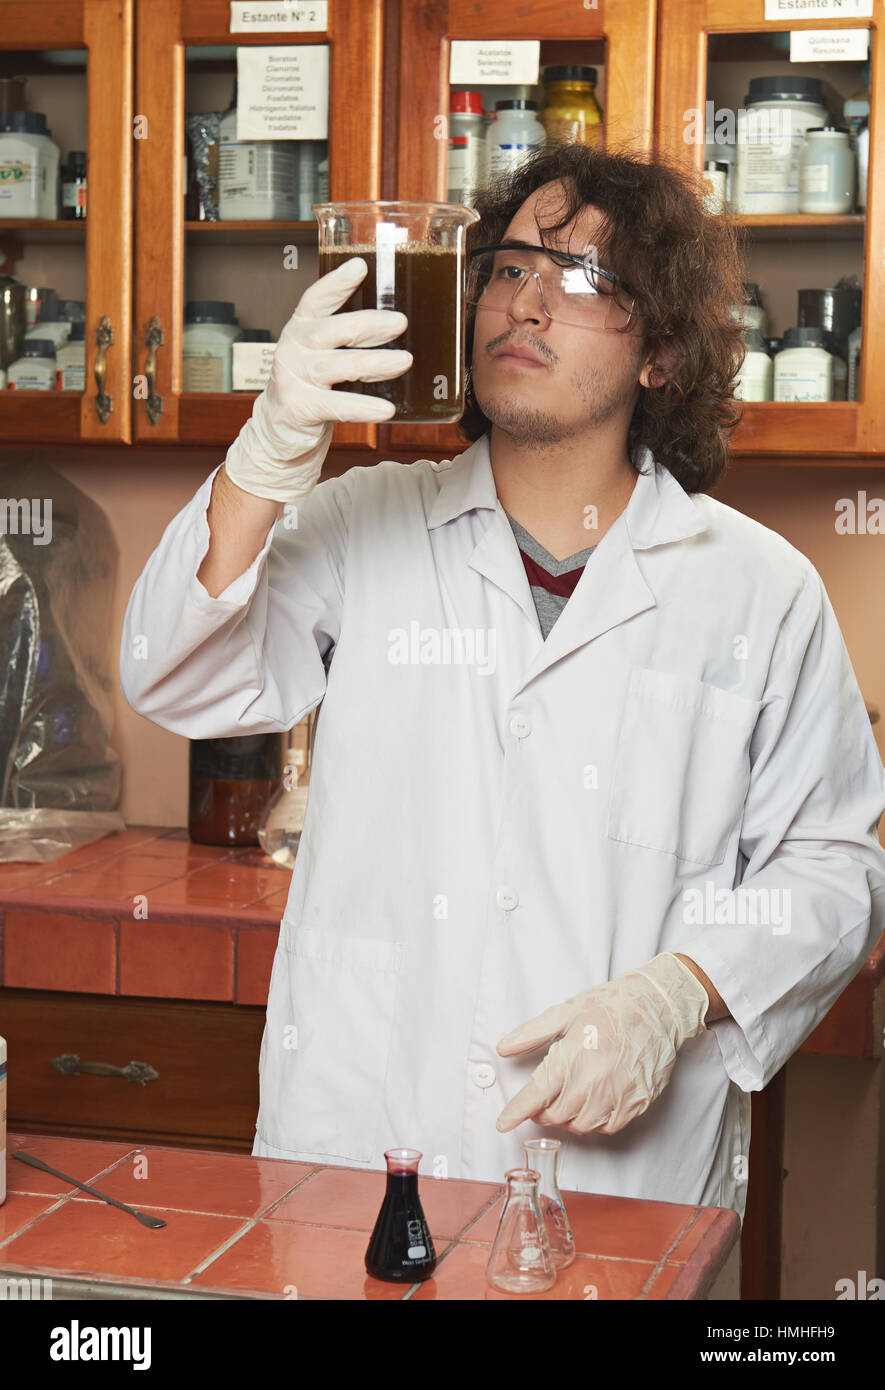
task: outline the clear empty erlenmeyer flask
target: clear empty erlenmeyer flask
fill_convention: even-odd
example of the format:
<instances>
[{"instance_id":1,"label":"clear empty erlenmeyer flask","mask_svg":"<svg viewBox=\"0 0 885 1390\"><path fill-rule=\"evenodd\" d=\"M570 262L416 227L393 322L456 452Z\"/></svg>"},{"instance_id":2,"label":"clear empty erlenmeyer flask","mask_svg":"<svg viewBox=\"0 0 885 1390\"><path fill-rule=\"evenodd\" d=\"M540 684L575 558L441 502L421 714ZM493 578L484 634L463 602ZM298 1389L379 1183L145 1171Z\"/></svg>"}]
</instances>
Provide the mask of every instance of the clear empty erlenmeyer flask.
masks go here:
<instances>
[{"instance_id":1,"label":"clear empty erlenmeyer flask","mask_svg":"<svg viewBox=\"0 0 885 1390\"><path fill-rule=\"evenodd\" d=\"M486 1277L493 1286L508 1292L522 1293L543 1291L553 1286L556 1276L545 1225L538 1201L539 1173L533 1169L513 1169L506 1173L507 1191L505 1204L487 1266Z\"/></svg>"},{"instance_id":2,"label":"clear empty erlenmeyer flask","mask_svg":"<svg viewBox=\"0 0 885 1390\"><path fill-rule=\"evenodd\" d=\"M365 1259L366 1271L376 1279L397 1282L419 1282L431 1276L436 1264L436 1254L418 1192L418 1166L421 1156L420 1150L397 1148L385 1152L387 1167L386 1193L367 1248Z\"/></svg>"},{"instance_id":3,"label":"clear empty erlenmeyer flask","mask_svg":"<svg viewBox=\"0 0 885 1390\"><path fill-rule=\"evenodd\" d=\"M545 1224L553 1262L556 1268L563 1268L572 1263L575 1257L575 1244L557 1179L557 1163L562 1141L546 1138L535 1138L524 1142L526 1166L534 1169L540 1173L539 1192L539 1203Z\"/></svg>"}]
</instances>

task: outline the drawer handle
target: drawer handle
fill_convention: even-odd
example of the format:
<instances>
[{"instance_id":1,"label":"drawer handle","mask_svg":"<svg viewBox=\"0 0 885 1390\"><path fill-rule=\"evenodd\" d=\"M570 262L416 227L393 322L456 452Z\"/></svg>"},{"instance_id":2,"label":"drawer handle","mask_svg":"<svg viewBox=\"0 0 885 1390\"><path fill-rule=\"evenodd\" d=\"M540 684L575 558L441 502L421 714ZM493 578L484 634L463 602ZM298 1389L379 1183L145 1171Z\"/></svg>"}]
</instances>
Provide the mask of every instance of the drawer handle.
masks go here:
<instances>
[{"instance_id":1,"label":"drawer handle","mask_svg":"<svg viewBox=\"0 0 885 1390\"><path fill-rule=\"evenodd\" d=\"M50 1066L63 1075L76 1075L81 1073L95 1075L124 1077L128 1080L144 1086L147 1081L158 1079L159 1073L147 1063L132 1060L124 1067L118 1067L111 1064L96 1062L81 1062L78 1054L63 1054L51 1060Z\"/></svg>"}]
</instances>

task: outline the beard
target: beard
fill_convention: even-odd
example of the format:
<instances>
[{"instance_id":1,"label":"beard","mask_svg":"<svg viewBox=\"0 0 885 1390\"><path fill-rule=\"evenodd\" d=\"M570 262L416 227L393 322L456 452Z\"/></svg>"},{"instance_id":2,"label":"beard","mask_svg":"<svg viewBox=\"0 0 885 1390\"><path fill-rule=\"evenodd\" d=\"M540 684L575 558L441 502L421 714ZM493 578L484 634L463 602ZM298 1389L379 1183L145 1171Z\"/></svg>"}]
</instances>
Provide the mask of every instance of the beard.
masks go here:
<instances>
[{"instance_id":1,"label":"beard","mask_svg":"<svg viewBox=\"0 0 885 1390\"><path fill-rule=\"evenodd\" d=\"M625 393L622 386L609 380L600 381L597 373L582 369L571 376L570 387L574 398L588 408L577 419L567 420L549 411L531 405L514 390L502 391L487 396L474 385L474 396L480 409L489 422L507 434L515 445L530 451L544 450L584 431L603 425L623 407Z\"/></svg>"}]
</instances>

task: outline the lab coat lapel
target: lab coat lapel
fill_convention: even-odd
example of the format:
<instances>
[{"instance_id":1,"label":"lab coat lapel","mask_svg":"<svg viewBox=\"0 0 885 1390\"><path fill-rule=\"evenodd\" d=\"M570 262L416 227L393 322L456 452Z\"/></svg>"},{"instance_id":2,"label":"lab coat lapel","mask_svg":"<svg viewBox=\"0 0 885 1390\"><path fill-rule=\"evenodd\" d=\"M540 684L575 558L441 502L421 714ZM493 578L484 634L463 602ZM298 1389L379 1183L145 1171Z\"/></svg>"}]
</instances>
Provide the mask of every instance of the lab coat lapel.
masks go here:
<instances>
[{"instance_id":1,"label":"lab coat lapel","mask_svg":"<svg viewBox=\"0 0 885 1390\"><path fill-rule=\"evenodd\" d=\"M496 494L487 434L449 464L427 522L430 529L479 506L494 512L467 563L513 599L539 634L539 647L524 676L523 687L556 662L607 631L657 604L655 596L645 579L634 552L698 535L707 525L695 503L666 468L656 464L649 448L641 449L638 461L640 470L627 506L595 548L575 589L544 643L540 641L540 631L531 591L512 530Z\"/></svg>"},{"instance_id":2,"label":"lab coat lapel","mask_svg":"<svg viewBox=\"0 0 885 1390\"><path fill-rule=\"evenodd\" d=\"M542 640L536 610L520 553L509 522L497 496L490 460L488 435L484 435L453 461L445 460L435 466L441 477L440 490L428 517L428 530L441 525L477 507L491 511L488 525L470 555L468 565L504 592L519 606L537 637L538 645Z\"/></svg>"},{"instance_id":3,"label":"lab coat lapel","mask_svg":"<svg viewBox=\"0 0 885 1390\"><path fill-rule=\"evenodd\" d=\"M707 529L699 509L668 470L655 464L649 449L642 449L639 461L640 471L626 509L618 516L589 558L578 583L524 678L526 685L554 663L618 625L656 605L656 598L645 578L635 552L687 538Z\"/></svg>"}]
</instances>

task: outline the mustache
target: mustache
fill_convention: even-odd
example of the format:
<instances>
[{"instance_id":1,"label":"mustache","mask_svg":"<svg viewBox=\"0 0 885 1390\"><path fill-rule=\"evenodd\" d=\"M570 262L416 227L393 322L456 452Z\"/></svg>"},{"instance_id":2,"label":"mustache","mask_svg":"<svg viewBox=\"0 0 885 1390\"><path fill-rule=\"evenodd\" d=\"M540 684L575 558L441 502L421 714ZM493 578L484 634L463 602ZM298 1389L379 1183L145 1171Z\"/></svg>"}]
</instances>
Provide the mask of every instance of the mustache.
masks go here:
<instances>
[{"instance_id":1,"label":"mustache","mask_svg":"<svg viewBox=\"0 0 885 1390\"><path fill-rule=\"evenodd\" d=\"M527 346L537 353L540 358L551 365L559 361L558 357L546 343L538 339L522 337L517 339L511 329L489 341L486 345L486 353L492 353L505 343L511 343L515 346Z\"/></svg>"}]
</instances>

